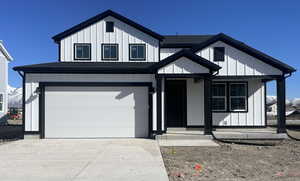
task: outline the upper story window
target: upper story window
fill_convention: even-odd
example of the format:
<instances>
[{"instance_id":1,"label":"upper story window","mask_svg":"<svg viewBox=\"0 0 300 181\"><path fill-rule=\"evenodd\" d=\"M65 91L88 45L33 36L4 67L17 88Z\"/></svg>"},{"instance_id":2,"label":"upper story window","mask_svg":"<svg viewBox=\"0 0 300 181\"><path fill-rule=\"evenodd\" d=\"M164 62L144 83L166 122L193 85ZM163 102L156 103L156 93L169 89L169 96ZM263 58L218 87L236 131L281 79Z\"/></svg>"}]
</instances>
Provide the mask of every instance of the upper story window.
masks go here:
<instances>
[{"instance_id":1,"label":"upper story window","mask_svg":"<svg viewBox=\"0 0 300 181\"><path fill-rule=\"evenodd\" d=\"M118 44L102 44L102 60L118 60Z\"/></svg>"},{"instance_id":2,"label":"upper story window","mask_svg":"<svg viewBox=\"0 0 300 181\"><path fill-rule=\"evenodd\" d=\"M226 83L213 83L212 86L212 110L215 111L226 111Z\"/></svg>"},{"instance_id":3,"label":"upper story window","mask_svg":"<svg viewBox=\"0 0 300 181\"><path fill-rule=\"evenodd\" d=\"M3 93L0 93L0 112L3 112L4 110L4 97Z\"/></svg>"},{"instance_id":4,"label":"upper story window","mask_svg":"<svg viewBox=\"0 0 300 181\"><path fill-rule=\"evenodd\" d=\"M130 44L129 47L129 60L137 60L137 61L141 60L145 60L146 58L146 48L145 44Z\"/></svg>"},{"instance_id":5,"label":"upper story window","mask_svg":"<svg viewBox=\"0 0 300 181\"><path fill-rule=\"evenodd\" d=\"M223 47L214 47L214 56L213 61L224 61L225 59L225 48Z\"/></svg>"},{"instance_id":6,"label":"upper story window","mask_svg":"<svg viewBox=\"0 0 300 181\"><path fill-rule=\"evenodd\" d=\"M74 60L91 60L91 44L87 43L78 43L74 44Z\"/></svg>"},{"instance_id":7,"label":"upper story window","mask_svg":"<svg viewBox=\"0 0 300 181\"><path fill-rule=\"evenodd\" d=\"M106 23L106 32L114 32L114 22L108 21Z\"/></svg>"}]
</instances>

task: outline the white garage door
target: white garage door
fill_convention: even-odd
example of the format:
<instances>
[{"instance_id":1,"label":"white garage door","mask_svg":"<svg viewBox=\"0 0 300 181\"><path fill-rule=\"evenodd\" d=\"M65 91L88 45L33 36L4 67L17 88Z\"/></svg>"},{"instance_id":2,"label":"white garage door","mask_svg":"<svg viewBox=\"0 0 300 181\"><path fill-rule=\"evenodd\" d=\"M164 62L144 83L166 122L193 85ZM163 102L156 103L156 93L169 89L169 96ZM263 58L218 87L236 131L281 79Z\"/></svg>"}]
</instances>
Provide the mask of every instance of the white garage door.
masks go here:
<instances>
[{"instance_id":1,"label":"white garage door","mask_svg":"<svg viewBox=\"0 0 300 181\"><path fill-rule=\"evenodd\" d=\"M45 87L45 138L89 138L112 137L148 137L148 87L59 87L54 87Z\"/></svg>"}]
</instances>

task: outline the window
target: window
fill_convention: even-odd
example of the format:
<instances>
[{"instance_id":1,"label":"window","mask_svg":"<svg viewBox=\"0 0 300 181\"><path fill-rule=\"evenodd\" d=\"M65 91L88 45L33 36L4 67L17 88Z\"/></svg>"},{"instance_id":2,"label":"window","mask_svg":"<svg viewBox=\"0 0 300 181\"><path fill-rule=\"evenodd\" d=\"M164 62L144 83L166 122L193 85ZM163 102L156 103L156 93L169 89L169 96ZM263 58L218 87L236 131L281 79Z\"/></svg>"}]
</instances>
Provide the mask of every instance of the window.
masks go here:
<instances>
[{"instance_id":1,"label":"window","mask_svg":"<svg viewBox=\"0 0 300 181\"><path fill-rule=\"evenodd\" d=\"M118 44L102 44L102 60L118 60Z\"/></svg>"},{"instance_id":2,"label":"window","mask_svg":"<svg viewBox=\"0 0 300 181\"><path fill-rule=\"evenodd\" d=\"M248 93L247 88L248 90L247 82L215 82L213 83L212 84L212 110L216 112L220 111L231 112L236 112L243 111L241 112L247 111L247 105Z\"/></svg>"},{"instance_id":3,"label":"window","mask_svg":"<svg viewBox=\"0 0 300 181\"><path fill-rule=\"evenodd\" d=\"M77 60L91 60L91 44L87 43L76 43L78 44L74 44L74 59Z\"/></svg>"},{"instance_id":4,"label":"window","mask_svg":"<svg viewBox=\"0 0 300 181\"><path fill-rule=\"evenodd\" d=\"M223 47L214 47L214 61L224 61L225 52L225 48Z\"/></svg>"},{"instance_id":5,"label":"window","mask_svg":"<svg viewBox=\"0 0 300 181\"><path fill-rule=\"evenodd\" d=\"M129 47L130 54L129 57L130 60L145 60L146 54L146 50L145 46L146 48L145 44L130 44Z\"/></svg>"},{"instance_id":6,"label":"window","mask_svg":"<svg viewBox=\"0 0 300 181\"><path fill-rule=\"evenodd\" d=\"M4 110L4 97L3 93L0 93L0 112L3 112Z\"/></svg>"},{"instance_id":7,"label":"window","mask_svg":"<svg viewBox=\"0 0 300 181\"><path fill-rule=\"evenodd\" d=\"M230 103L230 111L245 111L247 109L246 106L247 97L246 94L247 94L246 87L247 89L246 83L230 83Z\"/></svg>"},{"instance_id":8,"label":"window","mask_svg":"<svg viewBox=\"0 0 300 181\"><path fill-rule=\"evenodd\" d=\"M106 32L114 32L114 22L108 21L106 23Z\"/></svg>"},{"instance_id":9,"label":"window","mask_svg":"<svg viewBox=\"0 0 300 181\"><path fill-rule=\"evenodd\" d=\"M212 110L215 111L226 111L226 83L216 83L212 84Z\"/></svg>"}]
</instances>

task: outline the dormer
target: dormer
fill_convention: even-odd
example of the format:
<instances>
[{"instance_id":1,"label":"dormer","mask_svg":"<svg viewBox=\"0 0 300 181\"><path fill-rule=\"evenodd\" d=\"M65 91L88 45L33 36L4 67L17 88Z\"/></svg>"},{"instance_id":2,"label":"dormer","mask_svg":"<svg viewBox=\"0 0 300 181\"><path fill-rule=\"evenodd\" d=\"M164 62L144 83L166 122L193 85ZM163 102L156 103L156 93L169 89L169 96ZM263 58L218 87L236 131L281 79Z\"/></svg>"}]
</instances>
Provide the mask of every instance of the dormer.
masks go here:
<instances>
[{"instance_id":1,"label":"dormer","mask_svg":"<svg viewBox=\"0 0 300 181\"><path fill-rule=\"evenodd\" d=\"M89 19L53 37L53 39L59 46L59 60L63 62L159 62L159 43L164 37L132 21L125 17L110 10L108 10Z\"/></svg>"}]
</instances>

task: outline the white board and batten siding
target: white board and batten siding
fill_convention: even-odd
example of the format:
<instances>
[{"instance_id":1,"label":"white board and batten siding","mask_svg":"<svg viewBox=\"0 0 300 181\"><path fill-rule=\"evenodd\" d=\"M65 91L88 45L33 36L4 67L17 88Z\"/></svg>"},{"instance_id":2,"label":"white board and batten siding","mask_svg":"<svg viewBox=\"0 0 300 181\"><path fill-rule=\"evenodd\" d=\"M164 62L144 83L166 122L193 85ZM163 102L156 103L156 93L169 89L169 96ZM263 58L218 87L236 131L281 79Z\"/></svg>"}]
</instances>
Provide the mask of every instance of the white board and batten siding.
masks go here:
<instances>
[{"instance_id":1,"label":"white board and batten siding","mask_svg":"<svg viewBox=\"0 0 300 181\"><path fill-rule=\"evenodd\" d=\"M177 60L168 64L165 66L159 69L158 72L160 74L186 74L203 73L208 73L210 72L209 69L203 66L198 64L191 60L185 57L182 57Z\"/></svg>"},{"instance_id":2,"label":"white board and batten siding","mask_svg":"<svg viewBox=\"0 0 300 181\"><path fill-rule=\"evenodd\" d=\"M203 49L196 53L198 55L222 67L219 71L218 75L221 76L250 76L271 75L282 75L282 71L268 64L264 63L264 62L237 49L223 42L219 41L218 41ZM225 61L221 62L217 62L213 61L213 52L214 47L225 47Z\"/></svg>"},{"instance_id":3,"label":"white board and batten siding","mask_svg":"<svg viewBox=\"0 0 300 181\"><path fill-rule=\"evenodd\" d=\"M146 44L146 61L151 62L158 62L159 56L159 41L151 36L143 32L138 30L131 26L113 17L109 16L100 21L89 26L61 40L60 45L61 61L74 61L74 43L91 43L91 61L102 61L101 58L102 50L100 45L104 43L113 44L118 44L119 48L119 61L124 62L129 62L129 44ZM106 32L106 21L114 21L114 32Z\"/></svg>"},{"instance_id":4,"label":"white board and batten siding","mask_svg":"<svg viewBox=\"0 0 300 181\"><path fill-rule=\"evenodd\" d=\"M196 54L220 66L221 68L218 74L220 76L248 76L269 75L282 75L282 71L268 64L264 63L264 62L237 49L221 41L218 41L203 49L197 52ZM213 47L225 47L225 61L221 62L217 62L213 61ZM181 50L180 48L162 48L160 52L161 59L168 57Z\"/></svg>"},{"instance_id":5,"label":"white board and batten siding","mask_svg":"<svg viewBox=\"0 0 300 181\"><path fill-rule=\"evenodd\" d=\"M248 108L248 112L230 112L226 113L220 112L222 113L213 112L213 125L222 126L265 126L265 86L263 82L260 82L262 81L258 79L254 79L252 80L248 80L248 105L247 103ZM247 80L243 80L241 81L245 81Z\"/></svg>"},{"instance_id":6,"label":"white board and batten siding","mask_svg":"<svg viewBox=\"0 0 300 181\"><path fill-rule=\"evenodd\" d=\"M36 73L31 74L27 73L26 76L26 80L25 87L26 91L25 98L25 112L26 110L25 119L25 131L39 131L39 96L36 92L37 87L39 86L39 82L152 82L154 88L156 84L154 75L150 74L125 74L127 75L121 74L34 74ZM153 115L156 115L156 94L153 94ZM156 116L153 116L153 129L156 130Z\"/></svg>"}]
</instances>

